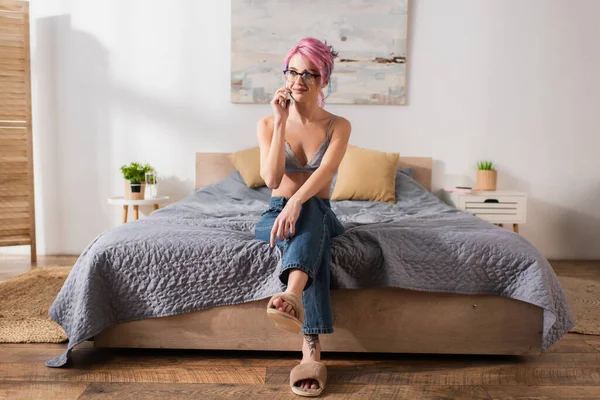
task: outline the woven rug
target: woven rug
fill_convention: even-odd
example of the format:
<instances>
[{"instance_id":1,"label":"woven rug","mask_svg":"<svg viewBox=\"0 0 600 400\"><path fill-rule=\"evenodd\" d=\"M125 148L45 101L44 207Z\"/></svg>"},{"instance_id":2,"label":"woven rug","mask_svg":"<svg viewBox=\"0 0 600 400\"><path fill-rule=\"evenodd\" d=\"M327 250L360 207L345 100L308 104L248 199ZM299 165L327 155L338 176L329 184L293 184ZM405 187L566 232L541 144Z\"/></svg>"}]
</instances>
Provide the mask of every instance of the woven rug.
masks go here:
<instances>
[{"instance_id":1,"label":"woven rug","mask_svg":"<svg viewBox=\"0 0 600 400\"><path fill-rule=\"evenodd\" d=\"M58 343L67 341L67 335L61 327L49 318L48 310L62 287L72 267L52 267L36 267L29 271L4 282L0 282L0 332L0 343Z\"/></svg>"},{"instance_id":2,"label":"woven rug","mask_svg":"<svg viewBox=\"0 0 600 400\"><path fill-rule=\"evenodd\" d=\"M0 343L58 343L67 341L67 336L61 327L48 317L48 310L58 293L72 267L44 267L34 269L4 282L0 282L0 339ZM559 276L559 280L564 288L569 303L576 319L576 326L569 332L574 332L592 335L600 335L600 282L593 280Z\"/></svg>"},{"instance_id":3,"label":"woven rug","mask_svg":"<svg viewBox=\"0 0 600 400\"><path fill-rule=\"evenodd\" d=\"M566 294L568 302L575 317L576 321L576 326L569 332L573 332L591 335L600 335L600 281L570 277L558 276L559 280Z\"/></svg>"}]
</instances>

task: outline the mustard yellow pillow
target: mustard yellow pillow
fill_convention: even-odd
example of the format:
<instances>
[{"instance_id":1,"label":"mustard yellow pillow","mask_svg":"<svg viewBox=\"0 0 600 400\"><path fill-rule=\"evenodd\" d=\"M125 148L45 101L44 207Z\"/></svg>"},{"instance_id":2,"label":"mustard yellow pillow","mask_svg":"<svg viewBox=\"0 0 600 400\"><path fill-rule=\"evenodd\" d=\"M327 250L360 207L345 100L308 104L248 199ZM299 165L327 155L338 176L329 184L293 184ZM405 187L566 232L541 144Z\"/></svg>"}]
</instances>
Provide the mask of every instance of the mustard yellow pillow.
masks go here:
<instances>
[{"instance_id":1,"label":"mustard yellow pillow","mask_svg":"<svg viewBox=\"0 0 600 400\"><path fill-rule=\"evenodd\" d=\"M230 154L228 157L242 177L248 187L254 187L267 186L264 180L260 175L260 148L257 146Z\"/></svg>"},{"instance_id":2,"label":"mustard yellow pillow","mask_svg":"<svg viewBox=\"0 0 600 400\"><path fill-rule=\"evenodd\" d=\"M396 203L395 189L396 171L399 157L399 153L389 153L348 145L347 150L339 166L337 178L330 200L361 200L378 201Z\"/></svg>"}]
</instances>

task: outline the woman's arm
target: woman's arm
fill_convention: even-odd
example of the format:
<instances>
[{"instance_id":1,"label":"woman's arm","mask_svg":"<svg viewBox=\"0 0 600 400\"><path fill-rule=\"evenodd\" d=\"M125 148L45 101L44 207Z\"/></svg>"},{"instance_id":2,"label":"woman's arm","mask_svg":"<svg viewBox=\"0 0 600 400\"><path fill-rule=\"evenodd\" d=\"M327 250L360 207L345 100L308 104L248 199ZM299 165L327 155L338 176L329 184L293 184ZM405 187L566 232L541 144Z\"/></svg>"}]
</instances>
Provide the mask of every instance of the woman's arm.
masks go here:
<instances>
[{"instance_id":1,"label":"woman's arm","mask_svg":"<svg viewBox=\"0 0 600 400\"><path fill-rule=\"evenodd\" d=\"M268 187L272 189L278 189L284 174L285 164L285 129L287 120L289 116L289 108L291 100L287 96L290 91L285 85L276 91L270 103L274 113L273 117L265 117L260 120L257 125L257 134L260 150L260 175L263 179Z\"/></svg>"},{"instance_id":2,"label":"woman's arm","mask_svg":"<svg viewBox=\"0 0 600 400\"><path fill-rule=\"evenodd\" d=\"M319 192L324 186L330 182L338 168L342 160L346 150L351 132L351 125L349 121L342 117L338 117L331 136L331 140L322 160L320 165L316 170L296 192L288 202L293 201L297 201L300 205Z\"/></svg>"},{"instance_id":3,"label":"woman's arm","mask_svg":"<svg viewBox=\"0 0 600 400\"><path fill-rule=\"evenodd\" d=\"M260 148L260 174L269 188L274 189L278 188L284 175L285 161L285 152L284 148L285 140L285 120L278 120L274 118L264 117L257 123L257 136Z\"/></svg>"}]
</instances>

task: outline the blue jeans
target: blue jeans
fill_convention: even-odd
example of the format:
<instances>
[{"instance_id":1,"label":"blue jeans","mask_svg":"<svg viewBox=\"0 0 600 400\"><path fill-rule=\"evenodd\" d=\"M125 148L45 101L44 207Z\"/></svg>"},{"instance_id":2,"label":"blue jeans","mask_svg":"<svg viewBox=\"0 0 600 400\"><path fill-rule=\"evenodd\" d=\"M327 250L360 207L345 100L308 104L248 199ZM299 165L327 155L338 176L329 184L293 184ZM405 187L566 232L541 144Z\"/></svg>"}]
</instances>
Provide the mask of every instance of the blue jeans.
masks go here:
<instances>
[{"instance_id":1,"label":"blue jeans","mask_svg":"<svg viewBox=\"0 0 600 400\"><path fill-rule=\"evenodd\" d=\"M302 334L324 334L333 333L333 319L330 302L330 275L331 253L331 238L344 234L344 228L331 208L329 199L324 199L314 196L301 205L301 210L295 228L295 235L282 241L275 237L275 243L282 249L283 257L279 278L286 287L289 273L292 269L300 269L309 276L303 292L303 305L305 313L305 322L302 328ZM270 242L270 234L275 220L288 201L285 197L271 197L269 207L263 212L255 230L255 237L260 240Z\"/></svg>"}]
</instances>

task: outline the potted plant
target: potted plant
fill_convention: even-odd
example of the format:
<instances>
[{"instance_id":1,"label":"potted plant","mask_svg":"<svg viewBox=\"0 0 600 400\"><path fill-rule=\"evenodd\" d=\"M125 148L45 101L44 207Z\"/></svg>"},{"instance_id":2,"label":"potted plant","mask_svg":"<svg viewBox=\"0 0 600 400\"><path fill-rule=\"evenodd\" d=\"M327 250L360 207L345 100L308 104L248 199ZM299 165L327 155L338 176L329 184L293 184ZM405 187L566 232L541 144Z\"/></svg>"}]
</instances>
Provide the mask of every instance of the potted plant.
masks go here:
<instances>
[{"instance_id":1,"label":"potted plant","mask_svg":"<svg viewBox=\"0 0 600 400\"><path fill-rule=\"evenodd\" d=\"M476 190L491 191L496 190L497 178L497 172L494 165L491 161L486 160L482 160L477 162L477 166L476 183L475 188Z\"/></svg>"},{"instance_id":2,"label":"potted plant","mask_svg":"<svg viewBox=\"0 0 600 400\"><path fill-rule=\"evenodd\" d=\"M147 163L143 165L137 162L133 162L128 165L121 165L121 171L125 180L125 199L130 200L144 200L145 184L145 173L155 169Z\"/></svg>"}]
</instances>

